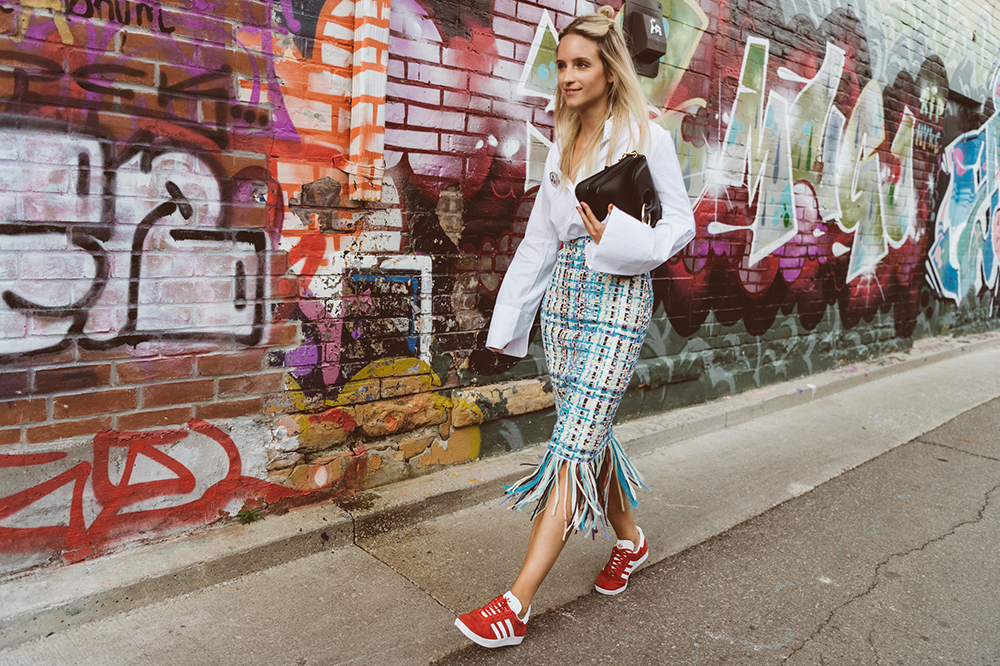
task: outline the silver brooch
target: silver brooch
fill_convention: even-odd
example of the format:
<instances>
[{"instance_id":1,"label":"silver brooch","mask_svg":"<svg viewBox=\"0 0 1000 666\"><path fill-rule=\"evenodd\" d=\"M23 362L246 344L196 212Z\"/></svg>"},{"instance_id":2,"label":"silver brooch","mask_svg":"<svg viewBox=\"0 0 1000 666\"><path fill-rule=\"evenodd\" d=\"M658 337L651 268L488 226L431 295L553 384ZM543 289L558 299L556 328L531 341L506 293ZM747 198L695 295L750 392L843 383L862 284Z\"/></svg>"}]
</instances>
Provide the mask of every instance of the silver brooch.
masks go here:
<instances>
[{"instance_id":1,"label":"silver brooch","mask_svg":"<svg viewBox=\"0 0 1000 666\"><path fill-rule=\"evenodd\" d=\"M549 178L551 183L554 187L558 187L560 179L558 173L553 171L549 173Z\"/></svg>"}]
</instances>

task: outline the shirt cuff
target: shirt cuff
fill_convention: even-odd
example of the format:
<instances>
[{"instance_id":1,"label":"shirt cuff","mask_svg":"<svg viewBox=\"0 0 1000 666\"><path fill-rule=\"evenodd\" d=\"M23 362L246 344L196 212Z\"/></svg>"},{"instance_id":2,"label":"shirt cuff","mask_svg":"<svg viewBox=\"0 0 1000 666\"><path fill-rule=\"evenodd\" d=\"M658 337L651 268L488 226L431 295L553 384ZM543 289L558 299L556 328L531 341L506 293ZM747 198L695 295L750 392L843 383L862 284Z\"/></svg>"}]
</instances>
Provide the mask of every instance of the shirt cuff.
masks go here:
<instances>
[{"instance_id":1,"label":"shirt cuff","mask_svg":"<svg viewBox=\"0 0 1000 666\"><path fill-rule=\"evenodd\" d=\"M523 358L527 354L530 326L527 334L514 338L521 313L519 309L501 305L497 305L492 316L486 343L486 347L500 350L507 355Z\"/></svg>"},{"instance_id":2,"label":"shirt cuff","mask_svg":"<svg viewBox=\"0 0 1000 666\"><path fill-rule=\"evenodd\" d=\"M654 230L650 226L639 221L615 206L605 220L606 227L599 243L591 242L586 245L586 264L592 270L624 276L637 275L648 271L656 243Z\"/></svg>"}]
</instances>

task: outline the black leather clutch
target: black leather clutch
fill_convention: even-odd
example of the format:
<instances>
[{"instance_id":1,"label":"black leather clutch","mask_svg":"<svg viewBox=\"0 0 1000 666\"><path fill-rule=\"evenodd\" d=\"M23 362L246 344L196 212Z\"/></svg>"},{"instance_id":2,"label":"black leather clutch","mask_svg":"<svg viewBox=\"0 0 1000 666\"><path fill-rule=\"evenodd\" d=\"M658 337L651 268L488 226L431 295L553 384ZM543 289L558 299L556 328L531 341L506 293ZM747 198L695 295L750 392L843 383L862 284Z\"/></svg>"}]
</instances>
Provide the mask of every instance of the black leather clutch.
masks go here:
<instances>
[{"instance_id":1,"label":"black leather clutch","mask_svg":"<svg viewBox=\"0 0 1000 666\"><path fill-rule=\"evenodd\" d=\"M577 200L587 203L600 222L607 216L609 204L613 204L633 217L654 227L661 216L661 207L645 156L634 152L626 155L615 164L580 182L575 189Z\"/></svg>"}]
</instances>

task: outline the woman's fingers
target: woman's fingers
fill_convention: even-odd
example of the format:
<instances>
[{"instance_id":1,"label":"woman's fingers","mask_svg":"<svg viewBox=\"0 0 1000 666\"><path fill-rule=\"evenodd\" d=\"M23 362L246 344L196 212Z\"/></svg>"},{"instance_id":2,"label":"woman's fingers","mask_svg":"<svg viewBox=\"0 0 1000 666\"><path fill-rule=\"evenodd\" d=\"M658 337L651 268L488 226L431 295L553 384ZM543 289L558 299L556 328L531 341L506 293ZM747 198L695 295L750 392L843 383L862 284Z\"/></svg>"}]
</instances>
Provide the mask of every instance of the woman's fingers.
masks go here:
<instances>
[{"instance_id":1,"label":"woman's fingers","mask_svg":"<svg viewBox=\"0 0 1000 666\"><path fill-rule=\"evenodd\" d=\"M606 227L606 225L597 220L588 204L582 201L581 204L577 207L588 233L595 242L599 244L604 231Z\"/></svg>"}]
</instances>

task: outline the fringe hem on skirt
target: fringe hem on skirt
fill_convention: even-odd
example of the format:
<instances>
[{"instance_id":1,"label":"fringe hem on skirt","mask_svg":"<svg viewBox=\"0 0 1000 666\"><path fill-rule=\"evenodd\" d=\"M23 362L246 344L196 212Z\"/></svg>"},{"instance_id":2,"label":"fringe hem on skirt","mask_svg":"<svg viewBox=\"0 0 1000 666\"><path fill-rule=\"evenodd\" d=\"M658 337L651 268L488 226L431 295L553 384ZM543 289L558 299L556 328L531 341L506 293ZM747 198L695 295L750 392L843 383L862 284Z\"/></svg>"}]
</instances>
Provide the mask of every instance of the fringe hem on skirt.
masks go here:
<instances>
[{"instance_id":1,"label":"fringe hem on skirt","mask_svg":"<svg viewBox=\"0 0 1000 666\"><path fill-rule=\"evenodd\" d=\"M569 479L569 506L573 513L566 526L566 534L573 530L593 539L599 524L609 539L605 518L611 482L617 478L622 490L622 495L634 509L637 505L636 493L640 488L649 489L613 434L604 448L594 459L587 461L564 458L550 448L532 473L511 485L505 487L506 497L503 501L513 500L510 508L520 510L534 502L535 506L531 515L532 520L552 499L551 510L555 511L562 505L557 482L560 468L565 465L568 469ZM608 478L602 493L598 487L598 477L607 460L608 466Z\"/></svg>"}]
</instances>

